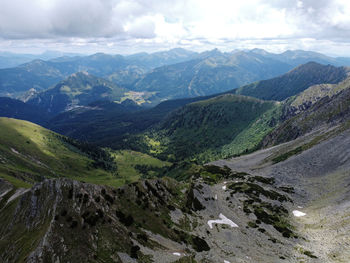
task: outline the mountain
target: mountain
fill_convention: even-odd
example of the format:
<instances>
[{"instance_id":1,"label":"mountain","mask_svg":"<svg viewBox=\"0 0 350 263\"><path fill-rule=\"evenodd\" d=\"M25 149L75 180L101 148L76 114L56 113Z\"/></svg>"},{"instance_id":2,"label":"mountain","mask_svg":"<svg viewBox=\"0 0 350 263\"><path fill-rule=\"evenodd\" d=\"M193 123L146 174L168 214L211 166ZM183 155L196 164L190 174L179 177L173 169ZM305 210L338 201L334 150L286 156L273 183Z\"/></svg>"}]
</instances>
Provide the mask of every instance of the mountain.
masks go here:
<instances>
[{"instance_id":1,"label":"mountain","mask_svg":"<svg viewBox=\"0 0 350 263\"><path fill-rule=\"evenodd\" d=\"M291 96L293 96L313 85L320 84L333 84L338 83L345 79L349 73L349 68L343 67L336 67L329 65L323 65L313 62L306 63L308 64L301 65L290 71L278 77L266 80L259 81L242 87L236 90L235 93L267 100L274 100L281 101Z\"/></svg>"},{"instance_id":2,"label":"mountain","mask_svg":"<svg viewBox=\"0 0 350 263\"><path fill-rule=\"evenodd\" d=\"M280 54L270 53L264 50L260 49L253 49L247 52L249 52L262 55L270 58L275 59L288 64L294 67L298 66L302 64L305 64L311 61L321 64L326 64L324 65L330 64L336 66L341 66L350 65L344 60L343 62L341 58L335 58L327 56L323 54L311 51L297 50L287 50Z\"/></svg>"},{"instance_id":3,"label":"mountain","mask_svg":"<svg viewBox=\"0 0 350 263\"><path fill-rule=\"evenodd\" d=\"M302 64L306 64L312 61L321 64L330 64L334 66L350 65L348 60L341 58L332 58L319 53L299 50L291 51L290 50L280 54L269 53L264 50L257 49L227 53L223 53L216 49L197 54L194 59L180 63L156 68L139 79L131 89L156 92L158 97L166 99L201 96L224 92L228 90L238 88L249 83L259 80L272 78L285 73Z\"/></svg>"},{"instance_id":4,"label":"mountain","mask_svg":"<svg viewBox=\"0 0 350 263\"><path fill-rule=\"evenodd\" d=\"M77 56L80 54L69 53L57 51L53 51L48 50L41 54L26 54L20 53L4 52L0 52L0 69L9 68L15 67L28 62L39 59L44 60L54 59L55 58L65 56Z\"/></svg>"},{"instance_id":5,"label":"mountain","mask_svg":"<svg viewBox=\"0 0 350 263\"><path fill-rule=\"evenodd\" d=\"M85 71L95 76L105 78L122 87L135 91L146 91L155 93L155 102L160 102L165 99L189 97L218 93L239 87L246 84L263 79L268 79L282 74L303 63L311 61L338 66L343 65L350 65L347 58L331 58L315 52L299 51L287 51L281 54L274 54L261 50L242 51L230 53L223 53L218 50L214 50L197 53L181 49L174 49L150 54L142 53L126 56L98 53L87 56L74 56L70 55L51 59L47 61L38 59L13 68L0 69L0 95L16 97L17 98L33 88L39 91L44 90L56 84L60 81L77 72Z\"/></svg>"},{"instance_id":6,"label":"mountain","mask_svg":"<svg viewBox=\"0 0 350 263\"><path fill-rule=\"evenodd\" d=\"M243 85L259 79L273 77L286 72L290 69L290 66L281 62L267 58L261 58L258 55L241 52L233 54L223 53L216 51L201 54L199 58L181 63L166 66L155 69L136 82L133 89L139 91L147 91L156 92L159 97L165 99L170 99L187 97L204 96L222 92L239 87Z\"/></svg>"},{"instance_id":7,"label":"mountain","mask_svg":"<svg viewBox=\"0 0 350 263\"><path fill-rule=\"evenodd\" d=\"M267 196L264 206L276 216L278 212L280 217L269 221L261 216L257 221L261 226L255 228L254 220L237 207L243 203L236 198L240 193L231 198L229 192L221 190L222 180L231 180L236 175L221 168L211 174L209 168L206 174L218 177L218 185L212 186L199 180L190 185L168 179L146 180L116 189L111 187L94 185L68 180L47 180L22 193L18 199L13 194L17 190L7 189L5 202L11 200L2 208L0 232L6 239L0 238L1 256L6 262L27 261L46 261L54 258L61 261L90 262L108 261L114 262L200 262L204 260L208 262L220 262L224 260L237 260L246 258L247 249L253 259L257 257L266 259L259 262L269 262L282 256L289 258L296 254L306 259L292 248L295 243L294 233L288 224L288 210L291 204L286 193L273 191L274 186L257 182L250 184ZM256 198L254 194L245 194L241 192L252 200ZM281 241L288 244L276 247L274 244ZM227 186L232 188L233 193L237 186L231 183ZM273 249L274 253L267 253L267 248ZM260 245L250 241L253 237ZM222 226L220 220L227 217ZM8 240L19 240L14 244ZM239 241L240 246L233 245ZM217 200L213 197L217 192ZM234 254L228 252L235 250Z\"/></svg>"},{"instance_id":8,"label":"mountain","mask_svg":"<svg viewBox=\"0 0 350 263\"><path fill-rule=\"evenodd\" d=\"M32 55L22 54L16 54L8 52L0 52L0 69L16 67L17 66L31 61L35 59L36 58Z\"/></svg>"},{"instance_id":9,"label":"mountain","mask_svg":"<svg viewBox=\"0 0 350 263\"><path fill-rule=\"evenodd\" d=\"M347 151L350 142L349 129L322 141L300 153L278 162L274 161L295 148L312 141L313 135L271 148L229 160L221 160L206 166L192 166L185 181L178 181L168 178L142 180L116 188L65 179L55 179L45 180L29 189L21 189L4 180L0 180L0 221L0 256L5 262L32 261L50 261L53 257L56 261L93 262L107 261L114 262L214 262L277 262L281 261L330 262L345 261L349 256L349 226L346 222L349 215L348 177L347 172L350 166L350 156ZM343 240L345 249L330 240Z\"/></svg>"},{"instance_id":10,"label":"mountain","mask_svg":"<svg viewBox=\"0 0 350 263\"><path fill-rule=\"evenodd\" d=\"M303 95L305 100L291 98L282 103L264 102L250 98L231 95L237 90L232 90L227 93L208 96L166 101L151 109L130 111L123 106L112 103L92 104L88 108L73 110L59 115L50 121L49 128L65 135L118 149L130 149L151 154L166 160L195 160L199 162L205 162L220 158L224 158L252 151L258 146L263 137L281 122L304 110L312 99L306 98L313 95ZM257 86L256 93L261 95L265 92L278 95L277 87L287 87L286 91L293 95L299 93L315 83L336 83L347 77L347 68L321 65L313 62L298 67L282 76L272 79L252 84ZM264 109L255 106L255 102L259 105L271 105ZM322 84L322 86L328 86L332 87L336 84ZM246 86L236 91L245 91ZM246 116L242 121L241 116Z\"/></svg>"},{"instance_id":11,"label":"mountain","mask_svg":"<svg viewBox=\"0 0 350 263\"><path fill-rule=\"evenodd\" d=\"M350 119L350 106L349 102L350 96L350 80L349 78L337 85L324 86L326 85L319 85L311 87L292 100L290 106L291 110L293 113L297 112L298 114L286 120L266 137L263 142L263 146L275 145L295 139L308 133L313 132L325 127L333 127L337 125L343 126L346 128Z\"/></svg>"},{"instance_id":12,"label":"mountain","mask_svg":"<svg viewBox=\"0 0 350 263\"><path fill-rule=\"evenodd\" d=\"M191 59L196 53L180 49L175 49L167 51L150 54L138 54L132 56L110 55L102 53L98 53L87 56L71 56L74 54L63 54L63 57L55 58L47 54L47 58L51 57L52 59L45 61L41 59L37 59L14 68L0 69L0 96L11 96L16 97L33 88L37 90L44 90L48 88L72 74L78 72L85 71L93 75L106 78L121 86L128 87L132 85L138 78L154 67L175 63Z\"/></svg>"},{"instance_id":13,"label":"mountain","mask_svg":"<svg viewBox=\"0 0 350 263\"><path fill-rule=\"evenodd\" d=\"M107 101L90 103L87 107L76 108L60 114L63 124L72 117L73 121L67 128L82 116L76 127L100 114L99 127L92 124L86 127L108 146L114 143L137 146L155 156L173 161L173 164L131 150L113 151L70 139L28 122L0 117L0 261L9 262L245 262L347 262L350 257L349 193L350 145L349 113L350 97L349 79L330 67L322 76L327 82L302 88L300 92L280 102L263 100L230 93L207 97L177 100L165 102L152 109L142 109L128 100L120 104ZM109 140L123 124L132 136ZM133 128L142 123L147 127L154 127L145 132L140 129L133 134ZM113 124L106 130L114 116L120 126L114 130ZM241 156L224 160L216 160L222 157L231 157L237 154ZM204 165L197 164L213 159L217 161ZM255 152L258 147L266 147Z\"/></svg>"},{"instance_id":14,"label":"mountain","mask_svg":"<svg viewBox=\"0 0 350 263\"><path fill-rule=\"evenodd\" d=\"M85 106L92 102L100 100L117 101L121 100L127 90L119 87L113 83L103 79L94 76L85 72L79 72L72 75L65 80L60 82L54 87L45 91L33 95L27 102L29 104L38 106L44 109L51 114L55 115L61 112L80 106Z\"/></svg>"},{"instance_id":15,"label":"mountain","mask_svg":"<svg viewBox=\"0 0 350 263\"><path fill-rule=\"evenodd\" d=\"M296 253L304 254L304 262L337 262L346 261L350 258L349 250L349 241L348 234L350 230L347 220L350 214L349 203L349 192L348 185L350 181L349 175L350 163L349 147L350 143L350 133L348 127L331 126L307 134L289 142L261 150L251 154L228 160L221 160L211 164L215 165L226 166L235 171L251 174L253 176L271 177L275 179L275 184L283 184L288 186L285 190L289 192L293 201L292 212L290 216L290 224L294 226L293 231L305 237L298 240L293 246ZM296 262L300 260L296 254L296 258L285 257L284 261L291 262ZM245 210L255 207L255 203L247 201ZM337 240L343 247L331 244L330 240ZM256 262L265 260L256 259L251 261ZM240 189L245 189L250 190L243 185ZM269 262L277 262L280 260L272 260ZM345 121L341 123L346 125Z\"/></svg>"},{"instance_id":16,"label":"mountain","mask_svg":"<svg viewBox=\"0 0 350 263\"><path fill-rule=\"evenodd\" d=\"M156 68L161 66L174 64L189 60L197 56L199 53L188 50L180 48L176 48L165 51L162 51L149 54L150 53L139 53L131 55L125 57L128 62L132 64L136 64L144 67L150 69Z\"/></svg>"},{"instance_id":17,"label":"mountain","mask_svg":"<svg viewBox=\"0 0 350 263\"><path fill-rule=\"evenodd\" d=\"M131 146L138 140L141 148L136 149L152 153L159 158L178 161L185 160L189 160L201 162L207 162L216 158L227 157L250 151L255 148L262 138L277 124L280 112L280 104L273 102L267 102L248 97L230 94L226 94L188 104L179 109L172 112L162 120L159 124L136 139L133 137L129 138Z\"/></svg>"},{"instance_id":18,"label":"mountain","mask_svg":"<svg viewBox=\"0 0 350 263\"><path fill-rule=\"evenodd\" d=\"M42 109L33 105L30 105L23 102L22 101L9 98L5 97L0 97L0 117L6 117L13 118L30 121L39 124L43 125L47 124L50 117L45 111L45 109Z\"/></svg>"},{"instance_id":19,"label":"mountain","mask_svg":"<svg viewBox=\"0 0 350 263\"><path fill-rule=\"evenodd\" d=\"M29 63L19 66L15 68L4 69L0 69L0 96L10 96L14 97L18 96L31 89L42 90L46 89L52 85L58 82L64 78L64 75L60 71L53 67L48 63L41 60L36 60Z\"/></svg>"}]
</instances>

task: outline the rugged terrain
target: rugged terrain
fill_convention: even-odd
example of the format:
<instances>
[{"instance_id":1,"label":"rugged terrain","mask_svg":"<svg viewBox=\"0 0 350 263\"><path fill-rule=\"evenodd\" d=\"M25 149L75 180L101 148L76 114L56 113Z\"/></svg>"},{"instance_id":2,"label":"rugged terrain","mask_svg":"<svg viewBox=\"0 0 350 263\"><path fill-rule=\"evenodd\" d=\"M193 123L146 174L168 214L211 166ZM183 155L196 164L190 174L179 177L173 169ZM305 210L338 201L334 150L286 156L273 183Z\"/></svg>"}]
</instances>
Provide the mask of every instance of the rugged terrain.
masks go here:
<instances>
[{"instance_id":1,"label":"rugged terrain","mask_svg":"<svg viewBox=\"0 0 350 263\"><path fill-rule=\"evenodd\" d=\"M237 158L212 163L223 168L211 165L192 167L190 173L192 180L182 183L169 178L140 181L117 188L93 185L65 179L44 181L25 191L2 182L1 219L3 223L0 228L3 237L0 242L3 260L11 262L25 260L29 262L45 261L104 262L309 262L346 262L349 258L349 215L348 174L350 163L349 147L350 130L337 126L329 129L315 131L293 141ZM302 145L310 145L306 150L293 154L289 153ZM15 244L8 240L18 240Z\"/></svg>"},{"instance_id":2,"label":"rugged terrain","mask_svg":"<svg viewBox=\"0 0 350 263\"><path fill-rule=\"evenodd\" d=\"M305 238L299 244L314 253L318 258L315 262L346 262L350 259L349 248L349 231L350 203L348 186L350 182L349 172L350 164L349 146L350 130L337 127L332 129L322 129L301 137L296 140L251 154L230 160L214 162L218 165L228 166L232 169L247 172L257 176L271 176L280 184L290 185L294 187L293 198L296 210L300 210L307 215L293 220L297 232L302 233Z\"/></svg>"},{"instance_id":3,"label":"rugged terrain","mask_svg":"<svg viewBox=\"0 0 350 263\"><path fill-rule=\"evenodd\" d=\"M32 105L11 99L2 99L0 110L5 116L34 120L58 132L81 140L72 139L26 121L0 117L0 262L225 262L348 262L350 258L350 201L349 197L350 141L350 83L347 68L308 63L278 77L245 86L235 91L208 96L165 101L150 109L140 107L155 91L142 92L128 91L109 81L92 76L92 72L116 82L122 79L131 85L141 77L140 83L154 73L157 77L148 81L157 87L157 80L179 80L185 87L185 96L209 93L228 76L220 74L234 69L244 77L245 68L267 76L275 69L270 65L280 65L282 70L311 57L338 65L339 61L319 54L297 51L274 55L261 50L227 53L215 50L198 54L181 50L123 57L100 54L79 58L59 58L49 62L54 73L65 75L76 67L91 72L74 74L51 89L38 93L32 89L25 97L32 98ZM37 65L30 63L21 67L38 74L45 74L45 63L37 61ZM184 85L194 68L198 70L189 93ZM57 115L52 119L45 115L38 119L39 106ZM109 148L101 148L84 141L94 142ZM267 60L271 68L260 68ZM169 91L165 89L159 98L166 97ZM235 94L248 92L251 97ZM260 98L280 100L269 101ZM183 66L187 68L185 77Z\"/></svg>"}]
</instances>

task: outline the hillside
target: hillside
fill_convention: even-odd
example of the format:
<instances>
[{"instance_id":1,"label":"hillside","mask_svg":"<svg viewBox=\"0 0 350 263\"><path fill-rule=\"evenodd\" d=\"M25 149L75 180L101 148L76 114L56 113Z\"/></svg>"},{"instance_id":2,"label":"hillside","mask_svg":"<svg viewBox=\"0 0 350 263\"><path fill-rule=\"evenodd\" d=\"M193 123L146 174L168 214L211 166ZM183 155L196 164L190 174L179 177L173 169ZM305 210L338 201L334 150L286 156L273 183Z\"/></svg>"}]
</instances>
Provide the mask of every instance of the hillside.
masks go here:
<instances>
[{"instance_id":1,"label":"hillside","mask_svg":"<svg viewBox=\"0 0 350 263\"><path fill-rule=\"evenodd\" d=\"M300 146L308 144L321 133L309 135L288 143L229 160L221 160L212 165L192 167L188 172L190 181L178 182L169 178L144 180L117 188L73 181L68 179L46 180L26 191L15 188L3 180L0 184L0 219L2 223L0 227L0 257L8 262L27 261L45 261L53 258L57 261L92 262L163 262L167 263L182 262L283 262L345 262L349 257L349 227L347 221L350 214L348 189L349 179L347 172L350 167L349 142L349 129L335 133L305 150L282 160L281 156Z\"/></svg>"},{"instance_id":2,"label":"hillside","mask_svg":"<svg viewBox=\"0 0 350 263\"><path fill-rule=\"evenodd\" d=\"M313 85L320 84L335 84L344 80L348 75L349 69L344 67L336 67L329 65L323 65L313 62L309 62L309 63L299 66L285 74L275 78L260 81L241 87L234 92L238 94L250 96L266 100L274 100L281 101L291 96L293 96Z\"/></svg>"},{"instance_id":3,"label":"hillside","mask_svg":"<svg viewBox=\"0 0 350 263\"><path fill-rule=\"evenodd\" d=\"M178 182L169 178L153 180L144 180L118 188L94 185L65 179L44 181L24 193L7 186L0 190L2 208L0 216L0 257L9 262L24 261L50 261L53 257L56 261L93 262L190 262L236 262L249 260L263 262L277 261L282 258L290 260L314 258L313 252L293 249L303 238L302 233L296 232L292 223L292 210L294 206L289 194L280 189L281 185L274 183L272 178L254 177L246 174L210 166L200 168L192 172L192 183ZM18 240L15 244L10 240Z\"/></svg>"},{"instance_id":4,"label":"hillside","mask_svg":"<svg viewBox=\"0 0 350 263\"><path fill-rule=\"evenodd\" d=\"M344 121L333 125L323 127L289 142L259 151L251 154L228 160L220 160L212 164L223 166L227 166L231 169L251 174L257 176L270 176L274 178L276 184L282 184L290 186L284 190L291 192L293 197L295 216L291 222L294 226L294 231L301 233L306 239L301 238L293 248L297 251L303 252L310 251L304 254L312 255L316 257L305 259L306 262L345 262L349 260L349 229L348 219L350 215L349 198L349 182L350 157L349 153L350 139L349 123ZM301 259L288 259L287 262L297 262Z\"/></svg>"},{"instance_id":5,"label":"hillside","mask_svg":"<svg viewBox=\"0 0 350 263\"><path fill-rule=\"evenodd\" d=\"M44 90L58 82L64 78L64 75L58 70L45 62L41 60L36 60L29 63L13 68L4 69L0 69L0 96L9 96L14 97L19 96L33 88L37 90Z\"/></svg>"},{"instance_id":6,"label":"hillside","mask_svg":"<svg viewBox=\"0 0 350 263\"><path fill-rule=\"evenodd\" d=\"M249 151L255 148L261 139L277 124L280 111L280 105L274 102L266 102L252 98L229 94L225 94L212 98L188 104L181 108L173 112L169 115L151 130L138 137L139 147L135 142L135 137L129 138L126 144L137 149L148 152L165 159L174 160L191 160L201 162L206 162L215 158L222 158Z\"/></svg>"},{"instance_id":7,"label":"hillside","mask_svg":"<svg viewBox=\"0 0 350 263\"><path fill-rule=\"evenodd\" d=\"M72 75L65 80L60 82L54 87L45 91L35 94L27 102L28 104L37 106L43 108L52 115L54 115L67 110L81 106L85 106L92 102L101 100L118 101L123 97L127 90L119 87L111 82L101 78L98 78L90 74L83 72L79 72Z\"/></svg>"},{"instance_id":8,"label":"hillside","mask_svg":"<svg viewBox=\"0 0 350 263\"><path fill-rule=\"evenodd\" d=\"M51 119L48 125L49 128L61 134L74 138L99 144L100 145L116 148L123 148L123 138L128 135L135 134L142 132L154 125L158 123L172 111L192 102L208 99L210 97L198 97L194 98L190 98L165 101L150 109L144 109L136 105L129 101L125 101L121 104L109 102L97 102L89 104L88 107L74 109L60 114Z\"/></svg>"},{"instance_id":9,"label":"hillside","mask_svg":"<svg viewBox=\"0 0 350 263\"><path fill-rule=\"evenodd\" d=\"M280 144L280 143L292 140L298 137L326 126L345 125L350 121L350 83L348 78L346 80L337 85L325 86L315 86L311 87L292 100L290 108L292 112L302 109L301 112L293 117L286 120L266 137L263 142L264 146ZM319 94L316 97L315 94Z\"/></svg>"},{"instance_id":10,"label":"hillside","mask_svg":"<svg viewBox=\"0 0 350 263\"><path fill-rule=\"evenodd\" d=\"M12 182L25 182L29 185L47 178L60 178L64 177L92 183L118 186L128 182L137 180L144 175L139 171L134 166L149 164L156 170L158 168L168 164L143 154L135 153L129 151L115 152L110 152L92 145L75 141L52 132L39 126L29 122L5 118L0 118L0 160L1 164L0 169L0 177L4 178Z\"/></svg>"},{"instance_id":11,"label":"hillside","mask_svg":"<svg viewBox=\"0 0 350 263\"><path fill-rule=\"evenodd\" d=\"M0 117L4 117L15 118L17 119L30 121L38 124L45 125L47 124L50 117L45 111L45 110L35 106L27 104L19 100L17 100L5 97L0 97Z\"/></svg>"}]
</instances>

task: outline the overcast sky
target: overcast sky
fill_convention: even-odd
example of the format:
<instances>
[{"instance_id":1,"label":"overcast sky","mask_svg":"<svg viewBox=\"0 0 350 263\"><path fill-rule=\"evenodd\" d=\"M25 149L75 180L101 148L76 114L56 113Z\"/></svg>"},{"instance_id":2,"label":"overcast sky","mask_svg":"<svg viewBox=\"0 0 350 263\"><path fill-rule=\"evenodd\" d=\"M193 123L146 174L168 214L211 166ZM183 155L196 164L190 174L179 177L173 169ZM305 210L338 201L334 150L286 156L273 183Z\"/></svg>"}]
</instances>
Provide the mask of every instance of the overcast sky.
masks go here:
<instances>
[{"instance_id":1,"label":"overcast sky","mask_svg":"<svg viewBox=\"0 0 350 263\"><path fill-rule=\"evenodd\" d=\"M331 55L350 56L350 0L344 0L155 0L0 0L0 51L29 52L41 52L48 49L71 52L95 53L100 52L128 54L143 51L149 52L179 47L200 51L215 48L225 51L240 49L262 48L274 52L281 52L287 49L300 49L318 51Z\"/></svg>"}]
</instances>

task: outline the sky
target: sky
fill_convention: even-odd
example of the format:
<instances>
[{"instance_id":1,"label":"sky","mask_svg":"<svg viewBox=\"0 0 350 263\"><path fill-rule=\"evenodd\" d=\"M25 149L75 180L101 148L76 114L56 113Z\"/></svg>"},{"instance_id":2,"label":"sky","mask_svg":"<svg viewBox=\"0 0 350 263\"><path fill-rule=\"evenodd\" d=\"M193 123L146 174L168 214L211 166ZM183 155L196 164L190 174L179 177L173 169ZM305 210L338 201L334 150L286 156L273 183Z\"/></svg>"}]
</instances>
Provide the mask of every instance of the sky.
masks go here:
<instances>
[{"instance_id":1,"label":"sky","mask_svg":"<svg viewBox=\"0 0 350 263\"><path fill-rule=\"evenodd\" d=\"M24 0L0 0L0 51L10 51L20 53L40 53L46 50L91 54L98 52L126 54L141 52L151 52L179 47L197 51L201 51L217 48L223 51L229 51L240 49L262 48L271 52L279 53L289 49L311 50L334 56L350 56L350 1L345 0L187 0Z\"/></svg>"}]
</instances>

